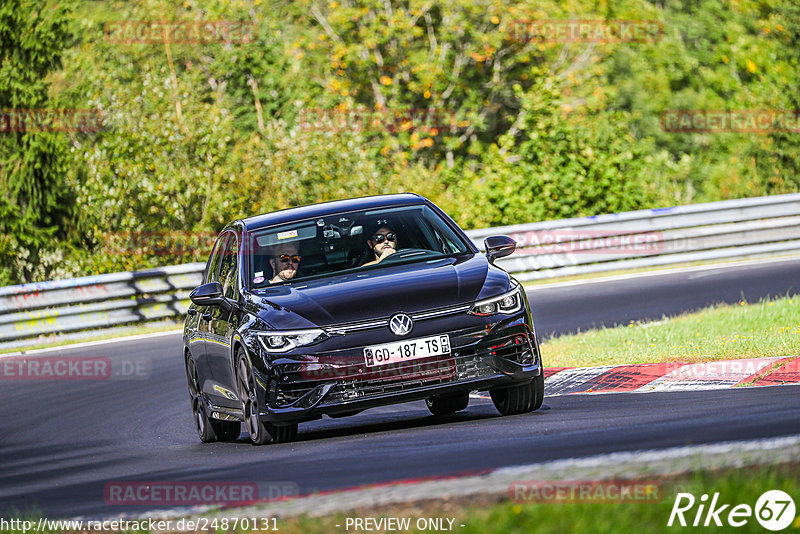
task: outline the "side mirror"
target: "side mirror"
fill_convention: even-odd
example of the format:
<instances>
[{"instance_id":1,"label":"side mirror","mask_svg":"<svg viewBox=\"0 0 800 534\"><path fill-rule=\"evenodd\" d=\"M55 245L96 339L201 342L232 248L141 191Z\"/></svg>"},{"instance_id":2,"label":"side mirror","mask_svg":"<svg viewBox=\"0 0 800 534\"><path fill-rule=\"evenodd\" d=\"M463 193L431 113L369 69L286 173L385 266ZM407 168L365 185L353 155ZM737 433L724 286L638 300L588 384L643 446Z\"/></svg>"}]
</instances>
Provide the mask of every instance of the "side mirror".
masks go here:
<instances>
[{"instance_id":1,"label":"side mirror","mask_svg":"<svg viewBox=\"0 0 800 534\"><path fill-rule=\"evenodd\" d=\"M497 259L508 256L514 252L516 248L516 241L507 236L501 236L490 236L486 238L484 242L487 258L491 264Z\"/></svg>"},{"instance_id":2,"label":"side mirror","mask_svg":"<svg viewBox=\"0 0 800 534\"><path fill-rule=\"evenodd\" d=\"M200 306L222 305L227 302L223 295L223 290L222 285L216 281L201 285L192 291L189 296L193 303Z\"/></svg>"}]
</instances>

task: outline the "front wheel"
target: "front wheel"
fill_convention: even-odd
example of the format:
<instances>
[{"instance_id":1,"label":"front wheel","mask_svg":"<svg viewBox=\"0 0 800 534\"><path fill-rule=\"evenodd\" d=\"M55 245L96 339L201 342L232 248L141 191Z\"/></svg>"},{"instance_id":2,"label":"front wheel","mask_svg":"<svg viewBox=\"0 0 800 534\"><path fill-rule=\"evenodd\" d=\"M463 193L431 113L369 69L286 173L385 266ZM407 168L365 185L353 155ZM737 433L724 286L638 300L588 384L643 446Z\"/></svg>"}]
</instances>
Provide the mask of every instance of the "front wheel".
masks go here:
<instances>
[{"instance_id":1,"label":"front wheel","mask_svg":"<svg viewBox=\"0 0 800 534\"><path fill-rule=\"evenodd\" d=\"M196 365L192 356L187 354L185 362L185 368L187 377L188 387L193 418L198 436L203 443L209 443L217 440L217 435L211 419L207 415L204 402L202 397L199 377Z\"/></svg>"},{"instance_id":2,"label":"front wheel","mask_svg":"<svg viewBox=\"0 0 800 534\"><path fill-rule=\"evenodd\" d=\"M192 356L187 354L186 361L186 369L189 394L195 427L200 440L204 443L209 443L217 441L235 441L240 436L241 426L240 421L226 421L214 419L208 416L207 408L202 396L199 377L196 365Z\"/></svg>"},{"instance_id":3,"label":"front wheel","mask_svg":"<svg viewBox=\"0 0 800 534\"><path fill-rule=\"evenodd\" d=\"M210 423L216 435L218 441L226 442L235 441L239 438L241 431L241 423L238 421L233 421L210 419Z\"/></svg>"},{"instance_id":4,"label":"front wheel","mask_svg":"<svg viewBox=\"0 0 800 534\"><path fill-rule=\"evenodd\" d=\"M529 383L510 387L494 389L490 390L490 395L497 410L503 415L512 415L526 413L540 409L543 402L544 384L544 377L542 373L533 379Z\"/></svg>"},{"instance_id":5,"label":"front wheel","mask_svg":"<svg viewBox=\"0 0 800 534\"><path fill-rule=\"evenodd\" d=\"M206 414L204 403L200 397L197 397L192 400L192 408L196 429L200 440L204 443L209 443L217 441L217 436L211 419Z\"/></svg>"},{"instance_id":6,"label":"front wheel","mask_svg":"<svg viewBox=\"0 0 800 534\"><path fill-rule=\"evenodd\" d=\"M292 441L297 438L298 424L277 425L262 422L260 418L254 378L251 367L241 350L237 354L237 383L239 396L242 402L242 407L244 422L253 445L261 445L269 443L280 443Z\"/></svg>"}]
</instances>

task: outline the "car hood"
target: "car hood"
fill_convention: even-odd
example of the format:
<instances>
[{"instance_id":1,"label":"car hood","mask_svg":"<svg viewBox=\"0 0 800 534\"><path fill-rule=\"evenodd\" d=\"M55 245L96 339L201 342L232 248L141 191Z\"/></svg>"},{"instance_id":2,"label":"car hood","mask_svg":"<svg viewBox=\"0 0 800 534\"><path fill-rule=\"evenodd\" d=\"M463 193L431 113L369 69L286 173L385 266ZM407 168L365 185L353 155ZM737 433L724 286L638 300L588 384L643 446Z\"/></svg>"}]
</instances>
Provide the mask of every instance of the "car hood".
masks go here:
<instances>
[{"instance_id":1,"label":"car hood","mask_svg":"<svg viewBox=\"0 0 800 534\"><path fill-rule=\"evenodd\" d=\"M509 288L509 277L505 272L489 264L485 257L479 254L390 266L268 288L255 294L259 317L274 329L292 329L322 326L384 318L401 311L409 313L467 303L501 293Z\"/></svg>"}]
</instances>

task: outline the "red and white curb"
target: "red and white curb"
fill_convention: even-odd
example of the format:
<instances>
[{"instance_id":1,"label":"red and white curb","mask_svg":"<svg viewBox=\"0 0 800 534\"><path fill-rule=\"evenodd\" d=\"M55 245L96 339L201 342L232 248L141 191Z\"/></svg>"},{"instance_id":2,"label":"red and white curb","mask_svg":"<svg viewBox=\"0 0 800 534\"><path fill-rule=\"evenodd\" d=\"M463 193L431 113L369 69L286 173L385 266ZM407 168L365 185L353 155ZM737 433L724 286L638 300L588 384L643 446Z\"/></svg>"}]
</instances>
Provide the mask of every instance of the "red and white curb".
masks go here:
<instances>
[{"instance_id":1,"label":"red and white curb","mask_svg":"<svg viewBox=\"0 0 800 534\"><path fill-rule=\"evenodd\" d=\"M763 386L789 384L800 384L800 356L756 358L695 363L659 363L576 368L557 367L545 369L545 395L550 396L581 393L646 392L725 388L741 385Z\"/></svg>"}]
</instances>

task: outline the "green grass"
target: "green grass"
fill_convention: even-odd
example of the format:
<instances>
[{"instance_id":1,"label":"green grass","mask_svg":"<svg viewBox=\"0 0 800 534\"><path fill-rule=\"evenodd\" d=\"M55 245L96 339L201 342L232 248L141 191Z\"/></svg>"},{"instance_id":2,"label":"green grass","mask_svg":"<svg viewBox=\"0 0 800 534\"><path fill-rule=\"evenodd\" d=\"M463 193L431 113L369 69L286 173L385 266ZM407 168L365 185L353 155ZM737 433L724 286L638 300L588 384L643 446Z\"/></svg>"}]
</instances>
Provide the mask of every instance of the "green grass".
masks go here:
<instances>
[{"instance_id":1,"label":"green grass","mask_svg":"<svg viewBox=\"0 0 800 534\"><path fill-rule=\"evenodd\" d=\"M800 351L800 297L795 296L749 303L742 301L737 305L720 305L668 319L643 323L632 322L626 326L597 329L551 339L543 343L541 348L544 362L547 367L572 367L665 362L693 362L761 357L799 355Z\"/></svg>"}]
</instances>

